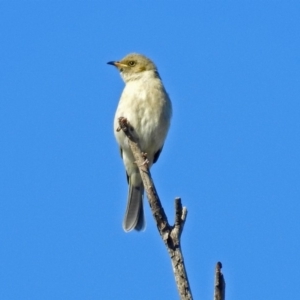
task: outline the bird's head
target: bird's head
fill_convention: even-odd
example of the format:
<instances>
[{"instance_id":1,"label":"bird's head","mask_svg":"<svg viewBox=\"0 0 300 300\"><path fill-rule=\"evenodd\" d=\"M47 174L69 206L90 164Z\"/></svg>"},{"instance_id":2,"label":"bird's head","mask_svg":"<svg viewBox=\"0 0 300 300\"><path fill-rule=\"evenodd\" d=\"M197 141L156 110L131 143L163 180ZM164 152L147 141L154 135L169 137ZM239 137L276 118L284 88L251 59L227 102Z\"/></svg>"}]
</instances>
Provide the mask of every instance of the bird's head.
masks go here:
<instances>
[{"instance_id":1,"label":"bird's head","mask_svg":"<svg viewBox=\"0 0 300 300\"><path fill-rule=\"evenodd\" d=\"M108 64L113 65L118 68L119 72L120 70L121 75L125 82L136 80L142 77L144 73L145 72L149 73L157 77L158 75L157 69L154 63L149 59L143 55L134 53L130 54L129 54L119 61L112 61L108 62Z\"/></svg>"}]
</instances>

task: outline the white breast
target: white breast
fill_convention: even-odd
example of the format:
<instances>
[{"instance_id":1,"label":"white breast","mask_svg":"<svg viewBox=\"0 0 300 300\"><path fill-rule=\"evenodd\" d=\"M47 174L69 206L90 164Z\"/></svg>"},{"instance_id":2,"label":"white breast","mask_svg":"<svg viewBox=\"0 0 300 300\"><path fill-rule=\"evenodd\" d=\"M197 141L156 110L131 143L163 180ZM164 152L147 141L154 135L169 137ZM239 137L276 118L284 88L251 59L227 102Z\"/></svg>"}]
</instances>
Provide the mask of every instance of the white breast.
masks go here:
<instances>
[{"instance_id":1,"label":"white breast","mask_svg":"<svg viewBox=\"0 0 300 300\"><path fill-rule=\"evenodd\" d=\"M151 71L147 71L138 79L127 82L120 99L114 121L115 135L118 142L123 149L123 151L130 151L123 132L116 132L116 128L118 127L118 117L126 117L133 127L139 138L139 143L143 151L147 153L150 159L163 145L169 127L172 110L171 103L160 79Z\"/></svg>"}]
</instances>

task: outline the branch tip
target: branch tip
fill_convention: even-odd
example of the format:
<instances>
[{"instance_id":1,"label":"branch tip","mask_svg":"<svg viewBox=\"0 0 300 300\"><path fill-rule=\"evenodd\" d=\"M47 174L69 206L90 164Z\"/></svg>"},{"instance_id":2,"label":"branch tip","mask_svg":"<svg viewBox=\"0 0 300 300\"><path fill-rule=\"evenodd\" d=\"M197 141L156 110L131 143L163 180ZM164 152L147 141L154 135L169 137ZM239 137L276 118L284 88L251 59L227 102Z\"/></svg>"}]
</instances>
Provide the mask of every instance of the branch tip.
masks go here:
<instances>
[{"instance_id":1,"label":"branch tip","mask_svg":"<svg viewBox=\"0 0 300 300\"><path fill-rule=\"evenodd\" d=\"M181 219L182 213L182 207L181 198L175 198L175 227L180 227L182 222L182 217Z\"/></svg>"},{"instance_id":2,"label":"branch tip","mask_svg":"<svg viewBox=\"0 0 300 300\"><path fill-rule=\"evenodd\" d=\"M225 300L225 282L224 277L221 271L222 265L222 263L221 262L217 262L215 272L215 287L214 300Z\"/></svg>"},{"instance_id":3,"label":"branch tip","mask_svg":"<svg viewBox=\"0 0 300 300\"><path fill-rule=\"evenodd\" d=\"M182 215L181 218L183 222L185 222L187 215L188 211L186 207L183 207L182 211Z\"/></svg>"}]
</instances>

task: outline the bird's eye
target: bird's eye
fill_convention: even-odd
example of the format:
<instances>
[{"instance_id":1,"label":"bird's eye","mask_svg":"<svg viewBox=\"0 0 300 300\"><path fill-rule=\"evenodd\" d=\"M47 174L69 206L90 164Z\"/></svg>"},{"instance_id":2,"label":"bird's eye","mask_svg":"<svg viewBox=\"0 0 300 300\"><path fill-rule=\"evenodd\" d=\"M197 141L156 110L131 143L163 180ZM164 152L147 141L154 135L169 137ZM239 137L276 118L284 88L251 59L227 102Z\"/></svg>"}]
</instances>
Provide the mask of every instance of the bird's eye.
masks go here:
<instances>
[{"instance_id":1,"label":"bird's eye","mask_svg":"<svg viewBox=\"0 0 300 300\"><path fill-rule=\"evenodd\" d=\"M135 66L136 62L134 61L129 61L128 65L132 67L133 66Z\"/></svg>"}]
</instances>

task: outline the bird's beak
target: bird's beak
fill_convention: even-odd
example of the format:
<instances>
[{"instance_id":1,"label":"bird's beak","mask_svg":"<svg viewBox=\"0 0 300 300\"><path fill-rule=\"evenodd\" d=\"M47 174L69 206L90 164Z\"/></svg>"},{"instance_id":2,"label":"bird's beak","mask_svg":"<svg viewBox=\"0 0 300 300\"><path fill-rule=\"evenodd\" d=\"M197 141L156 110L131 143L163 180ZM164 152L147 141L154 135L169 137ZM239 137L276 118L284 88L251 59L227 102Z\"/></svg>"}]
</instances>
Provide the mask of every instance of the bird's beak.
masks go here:
<instances>
[{"instance_id":1,"label":"bird's beak","mask_svg":"<svg viewBox=\"0 0 300 300\"><path fill-rule=\"evenodd\" d=\"M124 67L128 67L127 66L126 64L123 64L117 61L111 61L106 64L112 65L120 69L120 68Z\"/></svg>"}]
</instances>

